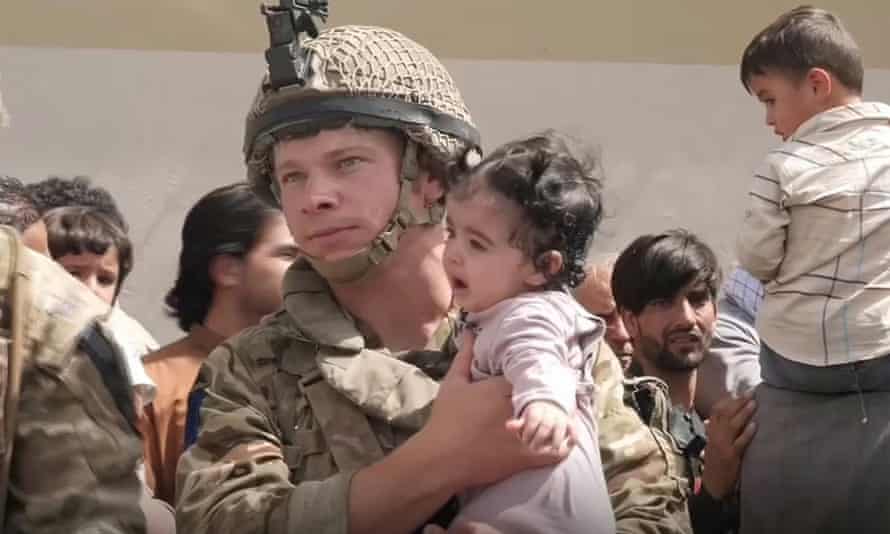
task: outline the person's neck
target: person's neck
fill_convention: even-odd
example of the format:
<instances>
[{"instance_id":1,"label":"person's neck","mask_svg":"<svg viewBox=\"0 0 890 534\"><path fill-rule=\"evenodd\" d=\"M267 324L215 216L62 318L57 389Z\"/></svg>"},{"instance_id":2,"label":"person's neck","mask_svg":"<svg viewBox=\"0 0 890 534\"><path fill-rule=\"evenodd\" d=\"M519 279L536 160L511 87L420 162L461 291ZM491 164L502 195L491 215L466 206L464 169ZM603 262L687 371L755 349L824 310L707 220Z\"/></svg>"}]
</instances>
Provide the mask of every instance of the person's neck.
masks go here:
<instances>
[{"instance_id":1,"label":"person's neck","mask_svg":"<svg viewBox=\"0 0 890 534\"><path fill-rule=\"evenodd\" d=\"M859 104L863 102L862 95L847 91L844 92L833 94L824 107L821 112L827 111L844 106Z\"/></svg>"},{"instance_id":2,"label":"person's neck","mask_svg":"<svg viewBox=\"0 0 890 534\"><path fill-rule=\"evenodd\" d=\"M244 309L233 296L217 292L213 299L206 317L203 323L204 327L225 338L232 337L248 327L255 325L260 321L261 317L255 317Z\"/></svg>"},{"instance_id":3,"label":"person's neck","mask_svg":"<svg viewBox=\"0 0 890 534\"><path fill-rule=\"evenodd\" d=\"M331 288L342 307L368 327L379 337L382 344L391 350L423 349L429 343L449 311L451 304L451 290L442 262L442 254L444 250L444 228L415 227L409 230L401 237L397 250L387 260L359 280L346 283L330 283Z\"/></svg>"},{"instance_id":4,"label":"person's neck","mask_svg":"<svg viewBox=\"0 0 890 534\"><path fill-rule=\"evenodd\" d=\"M667 370L653 367L644 363L643 366L643 371L645 375L654 376L664 381L667 385L671 404L688 411L693 409L696 389L697 377L697 370Z\"/></svg>"}]
</instances>

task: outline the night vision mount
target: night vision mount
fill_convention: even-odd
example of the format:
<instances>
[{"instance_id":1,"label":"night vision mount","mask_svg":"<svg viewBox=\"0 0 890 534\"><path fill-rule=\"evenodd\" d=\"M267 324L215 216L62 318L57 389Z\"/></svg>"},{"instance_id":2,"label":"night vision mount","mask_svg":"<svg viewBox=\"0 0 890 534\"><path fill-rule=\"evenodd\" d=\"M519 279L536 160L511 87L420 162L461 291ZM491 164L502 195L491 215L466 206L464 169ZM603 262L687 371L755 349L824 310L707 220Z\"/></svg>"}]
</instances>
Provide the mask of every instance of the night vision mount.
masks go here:
<instances>
[{"instance_id":1,"label":"night vision mount","mask_svg":"<svg viewBox=\"0 0 890 534\"><path fill-rule=\"evenodd\" d=\"M325 22L328 16L328 0L279 0L278 6L262 5L261 12L265 16L270 39L270 47L266 50L265 55L269 68L269 86L274 89L293 85L304 86L307 75L308 63L305 51L300 44L301 34L305 33L312 38L317 37L319 32L314 16Z\"/></svg>"}]
</instances>

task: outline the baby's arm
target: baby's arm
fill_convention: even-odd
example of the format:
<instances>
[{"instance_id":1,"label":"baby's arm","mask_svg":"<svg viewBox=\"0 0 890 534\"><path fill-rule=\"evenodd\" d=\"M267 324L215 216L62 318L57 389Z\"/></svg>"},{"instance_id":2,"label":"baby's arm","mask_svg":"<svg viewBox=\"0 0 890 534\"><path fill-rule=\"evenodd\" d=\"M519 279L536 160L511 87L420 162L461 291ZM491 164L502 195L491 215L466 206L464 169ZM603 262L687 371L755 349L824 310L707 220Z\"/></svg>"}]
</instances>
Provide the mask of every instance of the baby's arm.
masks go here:
<instances>
[{"instance_id":1,"label":"baby's arm","mask_svg":"<svg viewBox=\"0 0 890 534\"><path fill-rule=\"evenodd\" d=\"M737 244L737 258L741 266L761 281L770 281L775 279L785 255L785 244L787 233L787 228L790 223L790 213L784 205L785 196L781 186L777 164L768 159L762 169L755 174L749 194L749 205L742 223Z\"/></svg>"},{"instance_id":2,"label":"baby's arm","mask_svg":"<svg viewBox=\"0 0 890 534\"><path fill-rule=\"evenodd\" d=\"M514 413L518 418L510 423L523 441L533 450L560 449L572 434L572 421L576 406L577 371L570 366L568 359L567 333L569 325L560 324L564 316L550 302L534 300L525 302L506 317L500 326L495 350L500 360L504 375L513 386L513 399Z\"/></svg>"}]
</instances>

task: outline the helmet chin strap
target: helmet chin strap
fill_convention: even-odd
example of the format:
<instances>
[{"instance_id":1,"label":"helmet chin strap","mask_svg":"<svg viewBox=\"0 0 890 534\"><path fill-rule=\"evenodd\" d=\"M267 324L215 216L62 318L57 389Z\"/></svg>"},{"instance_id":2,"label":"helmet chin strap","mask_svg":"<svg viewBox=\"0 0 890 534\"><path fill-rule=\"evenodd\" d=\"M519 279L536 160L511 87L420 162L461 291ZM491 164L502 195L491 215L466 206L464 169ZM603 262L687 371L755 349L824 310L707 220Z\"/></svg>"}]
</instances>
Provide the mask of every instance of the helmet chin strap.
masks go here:
<instances>
[{"instance_id":1,"label":"helmet chin strap","mask_svg":"<svg viewBox=\"0 0 890 534\"><path fill-rule=\"evenodd\" d=\"M396 251L399 241L406 230L414 226L439 224L443 219L446 211L443 202L435 202L419 214L412 210L411 201L412 186L419 175L419 167L417 159L417 143L408 139L402 160L399 183L399 198L395 209L383 231L365 248L349 257L338 260L328 261L306 255L307 260L320 275L330 282L343 283L356 281L364 277Z\"/></svg>"}]
</instances>

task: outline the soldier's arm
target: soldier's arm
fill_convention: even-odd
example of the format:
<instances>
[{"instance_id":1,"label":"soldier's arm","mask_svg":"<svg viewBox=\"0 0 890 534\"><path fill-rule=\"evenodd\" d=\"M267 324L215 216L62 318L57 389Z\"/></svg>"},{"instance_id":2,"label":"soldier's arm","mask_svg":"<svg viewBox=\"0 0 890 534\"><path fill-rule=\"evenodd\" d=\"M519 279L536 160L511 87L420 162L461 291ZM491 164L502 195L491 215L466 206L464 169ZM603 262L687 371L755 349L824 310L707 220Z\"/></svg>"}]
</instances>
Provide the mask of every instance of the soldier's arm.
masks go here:
<instances>
[{"instance_id":1,"label":"soldier's arm","mask_svg":"<svg viewBox=\"0 0 890 534\"><path fill-rule=\"evenodd\" d=\"M682 480L676 479L669 474L666 444L660 444L635 412L623 402L623 375L620 363L604 343L595 370L597 393L596 403L600 449L605 476L615 516L618 534L672 534L692 532Z\"/></svg>"},{"instance_id":2,"label":"soldier's arm","mask_svg":"<svg viewBox=\"0 0 890 534\"><path fill-rule=\"evenodd\" d=\"M295 485L289 481L289 470L283 458L280 435L267 400L255 379L253 361L236 353L225 343L213 351L201 369L197 383L204 397L200 409L200 429L195 443L185 451L178 464L176 498L178 531L198 534L314 532L325 533L346 533L346 497L352 472L343 472L322 481L305 481Z\"/></svg>"},{"instance_id":3,"label":"soldier's arm","mask_svg":"<svg viewBox=\"0 0 890 534\"><path fill-rule=\"evenodd\" d=\"M345 471L320 481L289 482L289 471L282 457L280 438L267 401L246 362L225 345L212 352L198 379L206 394L201 410L201 427L197 442L181 457L177 477L177 524L179 531L193 533L289 533L293 532L336 533L409 533L420 526L455 493L473 485L491 482L526 467L557 461L555 456L524 457L518 441L504 426L511 413L508 384L502 380L491 380L472 385L469 380L469 352L456 358L454 367L461 369L459 377L451 371L444 381L428 425L383 460L356 471Z\"/></svg>"},{"instance_id":4,"label":"soldier's arm","mask_svg":"<svg viewBox=\"0 0 890 534\"><path fill-rule=\"evenodd\" d=\"M569 452L538 454L529 453L506 424L511 417L510 386L503 378L494 378L474 383L470 382L470 364L472 360L472 339L462 346L441 386L428 424L417 434L383 460L358 472L353 479L349 496L350 534L407 533L417 528L452 495L468 488L491 483L527 468L552 464L564 458Z\"/></svg>"},{"instance_id":5,"label":"soldier's arm","mask_svg":"<svg viewBox=\"0 0 890 534\"><path fill-rule=\"evenodd\" d=\"M55 369L32 367L24 373L11 478L11 488L6 527L12 532L47 533L143 533L145 528L145 519L139 505L143 487L135 472L140 450L139 440L135 431L117 410L110 396L103 390L102 380L83 353L75 353L74 364L58 374Z\"/></svg>"}]
</instances>

